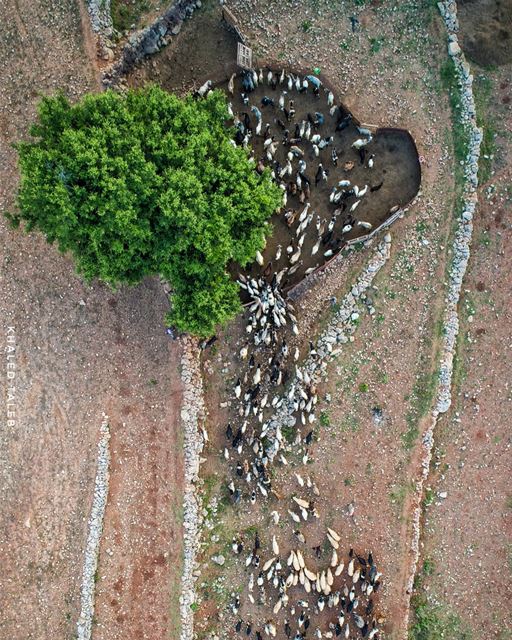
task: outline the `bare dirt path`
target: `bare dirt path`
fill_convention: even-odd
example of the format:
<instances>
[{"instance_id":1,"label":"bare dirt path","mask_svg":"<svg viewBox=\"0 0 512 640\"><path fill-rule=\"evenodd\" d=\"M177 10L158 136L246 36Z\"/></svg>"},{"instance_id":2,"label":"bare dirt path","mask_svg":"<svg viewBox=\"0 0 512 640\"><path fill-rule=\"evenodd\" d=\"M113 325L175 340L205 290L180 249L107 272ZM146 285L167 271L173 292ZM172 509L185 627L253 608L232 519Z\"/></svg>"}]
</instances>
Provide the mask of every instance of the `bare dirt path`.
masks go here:
<instances>
[{"instance_id":1,"label":"bare dirt path","mask_svg":"<svg viewBox=\"0 0 512 640\"><path fill-rule=\"evenodd\" d=\"M96 444L103 411L109 413L112 435L112 487L106 514L106 537L100 557L98 622L104 637L143 638L133 618L147 625L154 616L153 637L165 637L176 614L170 594L174 570L179 572L181 450L176 445L179 347L164 334L163 317L168 304L158 282L150 279L136 288L112 292L97 283L87 287L74 273L72 263L37 235L24 236L20 231L11 231L0 215L0 305L2 353L13 335L15 347L15 383L13 424L7 424L6 404L8 384L6 357L0 369L2 401L0 456L1 503L0 508L0 611L0 637L15 640L74 637L79 607L79 587L96 464ZM12 206L17 182L16 155L10 144L26 135L39 95L62 90L73 99L99 87L93 60L94 42L89 32L84 39L83 9L72 0L55 0L51 3L0 0L0 214ZM108 609L116 598L119 602L119 617L130 602L130 616L116 621ZM116 594L113 583L119 577L129 591ZM110 543L114 556L106 553Z\"/></svg>"},{"instance_id":2,"label":"bare dirt path","mask_svg":"<svg viewBox=\"0 0 512 640\"><path fill-rule=\"evenodd\" d=\"M93 636L98 640L161 638L166 637L177 638L179 625L177 614L180 585L182 546L181 536L183 464L181 456L183 441L180 431L181 380L177 364L180 360L181 345L177 342L170 342L167 349L157 334L152 336L151 344L137 336L137 329L145 320L145 305L152 305L153 290L137 311L140 317L120 340L129 354L129 361L119 356L115 359L118 370L118 388L113 405L121 403L120 412L112 429L111 451L112 459L109 495L100 558L95 617L98 623Z\"/></svg>"}]
</instances>

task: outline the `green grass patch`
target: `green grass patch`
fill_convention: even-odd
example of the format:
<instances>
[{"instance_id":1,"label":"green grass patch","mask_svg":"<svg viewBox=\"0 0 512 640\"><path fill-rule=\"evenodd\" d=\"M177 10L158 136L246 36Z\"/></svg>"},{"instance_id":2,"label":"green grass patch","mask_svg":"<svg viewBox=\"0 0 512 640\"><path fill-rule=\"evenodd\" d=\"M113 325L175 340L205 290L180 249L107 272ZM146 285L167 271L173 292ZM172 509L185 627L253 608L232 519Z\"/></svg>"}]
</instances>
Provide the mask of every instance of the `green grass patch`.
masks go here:
<instances>
[{"instance_id":1,"label":"green grass patch","mask_svg":"<svg viewBox=\"0 0 512 640\"><path fill-rule=\"evenodd\" d=\"M490 114L489 104L491 100L496 99L493 95L493 84L492 79L487 75L483 74L479 74L474 78L473 91L475 102L477 125L482 128L483 133L483 137L480 148L479 168L478 177L481 184L485 183L491 178L493 163L493 157L496 150L496 124L494 119Z\"/></svg>"},{"instance_id":2,"label":"green grass patch","mask_svg":"<svg viewBox=\"0 0 512 640\"><path fill-rule=\"evenodd\" d=\"M469 137L468 128L463 124L461 119L462 113L461 91L455 66L452 58L448 58L443 64L440 71L441 79L441 85L448 95L452 116L452 139L455 158L459 167L458 171L456 170L456 179L463 180L463 170L459 162L465 160L469 147Z\"/></svg>"},{"instance_id":3,"label":"green grass patch","mask_svg":"<svg viewBox=\"0 0 512 640\"><path fill-rule=\"evenodd\" d=\"M428 370L428 365L423 356L420 360L420 369L411 396L409 397L410 409L406 415L407 431L402 434L402 439L405 449L410 450L414 445L419 433L419 428L418 423L427 413L431 407L437 386L439 375L437 370L433 372ZM437 362L438 358L437 352L433 361Z\"/></svg>"},{"instance_id":4,"label":"green grass patch","mask_svg":"<svg viewBox=\"0 0 512 640\"><path fill-rule=\"evenodd\" d=\"M311 30L312 26L312 22L309 20L304 20L301 25L301 27L304 33L308 33Z\"/></svg>"},{"instance_id":5,"label":"green grass patch","mask_svg":"<svg viewBox=\"0 0 512 640\"><path fill-rule=\"evenodd\" d=\"M423 510L424 509L429 506L433 503L435 498L435 494L433 490L430 488L426 488L425 493L422 503Z\"/></svg>"},{"instance_id":6,"label":"green grass patch","mask_svg":"<svg viewBox=\"0 0 512 640\"><path fill-rule=\"evenodd\" d=\"M296 432L296 431L295 427L292 427L286 425L282 427L282 432L287 442L290 444L295 440Z\"/></svg>"},{"instance_id":7,"label":"green grass patch","mask_svg":"<svg viewBox=\"0 0 512 640\"><path fill-rule=\"evenodd\" d=\"M425 575L429 576L433 575L434 569L434 563L432 559L428 557L424 559L422 570Z\"/></svg>"},{"instance_id":8,"label":"green grass patch","mask_svg":"<svg viewBox=\"0 0 512 640\"><path fill-rule=\"evenodd\" d=\"M329 427L331 424L330 417L328 413L324 411L322 411L319 418L320 424L323 427Z\"/></svg>"},{"instance_id":9,"label":"green grass patch","mask_svg":"<svg viewBox=\"0 0 512 640\"><path fill-rule=\"evenodd\" d=\"M382 48L384 44L385 40L383 37L371 37L369 38L370 46L370 53L373 55L377 54Z\"/></svg>"},{"instance_id":10,"label":"green grass patch","mask_svg":"<svg viewBox=\"0 0 512 640\"><path fill-rule=\"evenodd\" d=\"M131 2L120 0L112 0L111 5L111 12L114 27L117 31L122 32L129 30L132 26L137 23L141 16L151 8L147 0L132 0Z\"/></svg>"},{"instance_id":11,"label":"green grass patch","mask_svg":"<svg viewBox=\"0 0 512 640\"><path fill-rule=\"evenodd\" d=\"M413 620L409 630L409 640L471 640L473 636L469 628L460 618L447 607L439 603L435 604L430 603L422 592L424 588L424 581L426 577L433 575L435 567L433 560L428 556L424 559L421 571L415 577L415 593L411 599L411 606Z\"/></svg>"},{"instance_id":12,"label":"green grass patch","mask_svg":"<svg viewBox=\"0 0 512 640\"><path fill-rule=\"evenodd\" d=\"M409 636L409 640L471 640L472 635L469 629L464 626L459 616L441 605L434 605L428 602L424 596L416 595L412 598L412 606L414 618L414 622L410 629Z\"/></svg>"},{"instance_id":13,"label":"green grass patch","mask_svg":"<svg viewBox=\"0 0 512 640\"><path fill-rule=\"evenodd\" d=\"M389 497L391 504L396 505L402 510L407 495L412 487L407 484L399 485L392 489L389 494Z\"/></svg>"}]
</instances>

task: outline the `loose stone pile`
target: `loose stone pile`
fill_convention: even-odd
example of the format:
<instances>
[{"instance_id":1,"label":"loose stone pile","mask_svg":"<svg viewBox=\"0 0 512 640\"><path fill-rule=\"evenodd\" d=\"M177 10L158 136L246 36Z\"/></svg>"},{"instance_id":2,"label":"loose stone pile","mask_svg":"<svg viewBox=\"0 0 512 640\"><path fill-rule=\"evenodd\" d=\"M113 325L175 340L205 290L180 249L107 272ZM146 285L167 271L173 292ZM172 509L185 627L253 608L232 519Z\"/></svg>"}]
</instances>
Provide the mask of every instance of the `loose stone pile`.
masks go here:
<instances>
[{"instance_id":1,"label":"loose stone pile","mask_svg":"<svg viewBox=\"0 0 512 640\"><path fill-rule=\"evenodd\" d=\"M110 0L88 0L87 6L92 28L94 32L109 37L113 36L113 25L111 13L111 4Z\"/></svg>"},{"instance_id":2,"label":"loose stone pile","mask_svg":"<svg viewBox=\"0 0 512 640\"><path fill-rule=\"evenodd\" d=\"M182 577L181 581L182 589L180 598L181 630L180 636L181 640L192 640L194 635L193 626L193 610L191 606L196 601L195 588L196 555L199 542L201 523L201 510L196 490L196 485L198 478L201 453L206 439L206 433L201 428L204 415L204 406L202 382L199 359L200 353L192 338L185 336L182 340L183 348L181 377L184 385L184 395L181 413L184 436L185 477L184 498L184 556Z\"/></svg>"},{"instance_id":3,"label":"loose stone pile","mask_svg":"<svg viewBox=\"0 0 512 640\"><path fill-rule=\"evenodd\" d=\"M468 139L468 151L464 164L464 186L462 211L459 218L453 245L453 258L450 271L443 323L444 327L438 391L430 425L423 437L423 444L425 451L422 462L422 476L416 487L418 499L413 518L413 538L411 546L414 555L414 559L408 583L408 593L412 592L419 555L420 526L421 508L420 502L425 481L428 477L432 455L433 441L433 433L439 415L447 411L451 404L451 391L453 367L457 336L459 329L458 306L463 280L469 259L473 227L472 221L478 198L477 194L478 182L478 164L483 133L476 123L476 111L472 88L473 78L470 67L458 43L456 32L459 30L456 2L438 2L438 8L445 22L448 33L448 52L454 63L461 91L461 123L465 128Z\"/></svg>"},{"instance_id":4,"label":"loose stone pile","mask_svg":"<svg viewBox=\"0 0 512 640\"><path fill-rule=\"evenodd\" d=\"M89 520L89 531L85 553L81 590L81 610L77 625L77 640L90 640L91 636L94 607L95 579L98 563L98 557L107 497L108 492L110 452L109 447L110 433L106 415L100 429L100 439L98 445L98 455L94 494L91 512Z\"/></svg>"}]
</instances>

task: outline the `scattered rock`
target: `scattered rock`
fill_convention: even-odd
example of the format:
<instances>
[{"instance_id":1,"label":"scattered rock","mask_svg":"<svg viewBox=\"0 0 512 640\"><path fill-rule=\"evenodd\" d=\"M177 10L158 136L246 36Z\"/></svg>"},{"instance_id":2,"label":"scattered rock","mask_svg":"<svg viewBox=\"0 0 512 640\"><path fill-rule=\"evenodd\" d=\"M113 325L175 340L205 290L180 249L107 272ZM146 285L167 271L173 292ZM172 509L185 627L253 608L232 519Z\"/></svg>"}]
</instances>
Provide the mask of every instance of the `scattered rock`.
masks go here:
<instances>
[{"instance_id":1,"label":"scattered rock","mask_svg":"<svg viewBox=\"0 0 512 640\"><path fill-rule=\"evenodd\" d=\"M451 42L450 42L448 47L449 55L453 57L458 55L461 53L461 49L457 41L453 41Z\"/></svg>"}]
</instances>

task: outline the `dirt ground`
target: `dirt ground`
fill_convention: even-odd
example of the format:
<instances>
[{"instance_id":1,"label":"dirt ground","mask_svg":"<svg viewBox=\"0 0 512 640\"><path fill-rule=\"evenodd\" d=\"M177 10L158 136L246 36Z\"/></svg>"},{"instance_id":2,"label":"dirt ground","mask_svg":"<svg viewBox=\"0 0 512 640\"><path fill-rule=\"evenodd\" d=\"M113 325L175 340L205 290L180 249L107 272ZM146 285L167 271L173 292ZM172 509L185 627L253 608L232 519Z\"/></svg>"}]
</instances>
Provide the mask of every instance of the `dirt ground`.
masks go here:
<instances>
[{"instance_id":1,"label":"dirt ground","mask_svg":"<svg viewBox=\"0 0 512 640\"><path fill-rule=\"evenodd\" d=\"M512 0L458 0L458 14L462 37L462 46L469 59L484 67L492 67L498 65L502 65L512 62Z\"/></svg>"},{"instance_id":2,"label":"dirt ground","mask_svg":"<svg viewBox=\"0 0 512 640\"><path fill-rule=\"evenodd\" d=\"M441 420L435 436L435 454L423 530L422 570L420 576L419 598L426 597L442 623L450 614L459 616L454 631L444 637L460 638L465 631L468 638L494 637L503 640L512 638L512 619L510 610L512 558L511 435L509 418L512 398L510 388L510 327L512 312L511 286L512 268L511 256L512 150L512 109L502 98L510 94L509 80L511 69L509 65L494 72L484 72L492 79L493 91L489 114L494 119L497 133L493 175L480 190L471 257L461 302L461 330L452 410Z\"/></svg>"},{"instance_id":3,"label":"dirt ground","mask_svg":"<svg viewBox=\"0 0 512 640\"><path fill-rule=\"evenodd\" d=\"M99 570L95 636L113 638L163 637L175 630L181 551L181 452L178 431L180 344L170 342L162 322L168 303L158 282L150 279L136 288L113 292L96 283L86 287L77 276L69 259L60 255L40 237L10 230L2 216L1 221L1 283L2 351L9 336L15 335L15 363L14 424L2 429L0 463L2 483L0 546L2 573L0 580L0 637L14 639L75 638L83 560L96 466L96 447L103 411L109 415L112 435L112 463L111 484ZM48 3L4 0L1 4L0 43L0 213L12 207L16 183L16 155L10 144L26 135L39 94L63 89L72 99L99 87L94 67L94 46L80 6L71 0ZM3 409L7 398L7 358L1 368Z\"/></svg>"},{"instance_id":4,"label":"dirt ground","mask_svg":"<svg viewBox=\"0 0 512 640\"><path fill-rule=\"evenodd\" d=\"M140 86L152 82L158 83L170 91L181 93L199 88L207 77L220 82L236 71L236 60L237 40L235 34L220 21L221 14L218 5L212 0L207 0L200 10L196 10L191 20L185 22L179 34L173 38L169 45L154 56L146 60L130 74L127 80L129 86Z\"/></svg>"},{"instance_id":5,"label":"dirt ground","mask_svg":"<svg viewBox=\"0 0 512 640\"><path fill-rule=\"evenodd\" d=\"M180 443L176 413L181 390L178 377L179 343L170 342L161 329L167 301L155 280L114 294L100 285L86 286L73 274L72 264L41 239L9 230L2 221L2 313L6 327L16 327L16 425L1 434L2 501L0 543L2 559L0 636L8 638L73 638L78 611L80 579L95 468L96 444L102 411L109 413L112 432L112 476L98 576L95 636L99 638L175 638L180 549ZM409 129L424 159L422 193L416 205L392 229L392 255L370 295L377 313L371 318L363 311L355 337L329 369L329 380L320 388L322 424L308 470L320 487L319 512L342 534L342 550L372 551L384 578L377 605L388 638L403 638L411 534L410 511L412 484L418 473L419 438L432 395L451 219L452 182L447 131L450 125L447 99L440 93L438 67L446 52L445 33L433 8L425 6L419 16L417 3L333 3L321 0L272 4L244 0L230 5L243 24L259 61L305 69L319 65L347 106L363 121ZM510 271L510 171L504 163L484 189L485 203L476 219L475 242L465 298L459 399L437 434L438 472L432 481L433 501L426 514L421 590L445 612L456 611L462 620L453 637L460 639L467 625L475 637L510 638L511 621L507 617L510 568L510 499L506 482L510 474L509 377ZM1 13L14 18L1 24L0 209L10 208L16 183L15 154L8 144L25 134L38 93L64 86L72 97L98 86L92 65L92 39L82 37L80 13L72 2L46 6L4 0ZM269 508L243 507L238 513L227 507L219 489L230 471L221 454L236 370L235 352L244 327L237 319L209 351L205 364L210 440L203 476L205 513L213 516L202 557L197 626L201 638L215 628L225 637L235 637L223 606L247 577L230 552L231 535L244 532L248 540L257 525L268 550ZM135 71L130 84L153 80L179 90L197 86L214 72L232 70L236 43L220 24L218 5L207 1L167 49ZM335 262L301 294L299 320L301 350L326 322L330 295L343 296L369 256L362 250ZM504 123L500 143L508 149L511 141L509 67L494 77ZM279 470L274 481L285 493L291 489L290 476ZM222 569L211 563L211 555L221 552L227 557ZM348 16L358 17L359 25L353 34ZM348 516L347 504L354 504L354 516Z\"/></svg>"}]
</instances>

